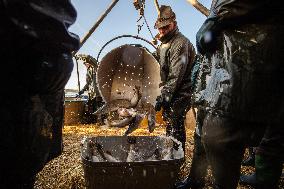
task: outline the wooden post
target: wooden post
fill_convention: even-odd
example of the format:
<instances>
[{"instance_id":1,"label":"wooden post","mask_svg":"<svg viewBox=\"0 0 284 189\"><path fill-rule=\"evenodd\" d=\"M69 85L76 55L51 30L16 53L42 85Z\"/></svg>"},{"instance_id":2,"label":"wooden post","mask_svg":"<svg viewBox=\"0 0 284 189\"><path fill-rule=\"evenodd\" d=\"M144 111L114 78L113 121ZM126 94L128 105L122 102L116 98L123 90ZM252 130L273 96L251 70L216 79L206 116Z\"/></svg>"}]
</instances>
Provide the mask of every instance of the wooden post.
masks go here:
<instances>
[{"instance_id":1,"label":"wooden post","mask_svg":"<svg viewBox=\"0 0 284 189\"><path fill-rule=\"evenodd\" d=\"M154 0L155 5L158 15L159 18L160 16L160 7L158 1L159 0Z\"/></svg>"},{"instance_id":2,"label":"wooden post","mask_svg":"<svg viewBox=\"0 0 284 189\"><path fill-rule=\"evenodd\" d=\"M199 11L207 17L209 16L209 10L199 2L196 0L187 0L187 2L188 2L192 5Z\"/></svg>"}]
</instances>

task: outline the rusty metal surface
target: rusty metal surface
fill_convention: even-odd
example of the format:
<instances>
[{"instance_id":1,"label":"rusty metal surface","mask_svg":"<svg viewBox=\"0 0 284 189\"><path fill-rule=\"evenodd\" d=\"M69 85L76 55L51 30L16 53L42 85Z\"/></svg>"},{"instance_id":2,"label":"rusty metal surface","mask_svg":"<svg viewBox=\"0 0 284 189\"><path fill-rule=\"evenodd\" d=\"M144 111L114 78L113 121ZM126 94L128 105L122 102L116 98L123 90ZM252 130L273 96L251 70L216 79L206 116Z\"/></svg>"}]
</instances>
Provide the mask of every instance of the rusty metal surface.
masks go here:
<instances>
[{"instance_id":1,"label":"rusty metal surface","mask_svg":"<svg viewBox=\"0 0 284 189\"><path fill-rule=\"evenodd\" d=\"M104 56L98 67L97 73L97 77L98 87L104 101L108 102L115 99L131 99L133 95L133 90L135 85L140 87L142 95L141 103L149 102L154 105L156 97L160 94L159 84L161 81L159 64L151 54L143 48L131 46L132 45L124 45L114 49Z\"/></svg>"},{"instance_id":2,"label":"rusty metal surface","mask_svg":"<svg viewBox=\"0 0 284 189\"><path fill-rule=\"evenodd\" d=\"M85 101L81 100L65 100L65 111L64 120L64 124L69 125L76 124L74 125L79 124L83 122L83 118L85 111Z\"/></svg>"}]
</instances>

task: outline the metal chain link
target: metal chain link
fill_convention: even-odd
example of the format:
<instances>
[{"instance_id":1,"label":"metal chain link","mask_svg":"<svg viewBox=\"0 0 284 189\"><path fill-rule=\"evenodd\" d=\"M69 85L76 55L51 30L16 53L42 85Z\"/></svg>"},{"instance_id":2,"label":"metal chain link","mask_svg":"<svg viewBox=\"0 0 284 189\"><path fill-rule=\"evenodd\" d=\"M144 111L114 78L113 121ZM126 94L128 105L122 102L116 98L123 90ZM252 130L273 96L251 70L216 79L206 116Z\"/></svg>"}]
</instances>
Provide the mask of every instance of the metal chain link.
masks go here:
<instances>
[{"instance_id":1,"label":"metal chain link","mask_svg":"<svg viewBox=\"0 0 284 189\"><path fill-rule=\"evenodd\" d=\"M137 2L139 5L140 6L136 8L139 9L139 14L140 16L136 22L138 23L142 18L143 16L143 20L142 24L137 24L137 36L139 35L141 30L143 29L141 28L145 25L143 24L146 24L146 26L153 40L155 39L154 35L152 34L154 33L152 33L146 18L144 14L145 4L145 0L140 0L139 3Z\"/></svg>"}]
</instances>

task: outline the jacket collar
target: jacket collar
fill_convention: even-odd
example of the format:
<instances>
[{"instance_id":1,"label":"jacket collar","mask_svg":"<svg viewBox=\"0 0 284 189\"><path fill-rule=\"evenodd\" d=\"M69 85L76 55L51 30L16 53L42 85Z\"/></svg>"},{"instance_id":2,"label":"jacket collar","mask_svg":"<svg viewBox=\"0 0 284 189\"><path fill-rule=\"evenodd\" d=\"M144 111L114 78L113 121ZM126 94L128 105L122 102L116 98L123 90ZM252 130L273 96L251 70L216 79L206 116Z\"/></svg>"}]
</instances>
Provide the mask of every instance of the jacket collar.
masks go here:
<instances>
[{"instance_id":1,"label":"jacket collar","mask_svg":"<svg viewBox=\"0 0 284 189\"><path fill-rule=\"evenodd\" d=\"M176 29L170 32L164 36L159 39L163 44L168 43L179 31L177 27Z\"/></svg>"}]
</instances>

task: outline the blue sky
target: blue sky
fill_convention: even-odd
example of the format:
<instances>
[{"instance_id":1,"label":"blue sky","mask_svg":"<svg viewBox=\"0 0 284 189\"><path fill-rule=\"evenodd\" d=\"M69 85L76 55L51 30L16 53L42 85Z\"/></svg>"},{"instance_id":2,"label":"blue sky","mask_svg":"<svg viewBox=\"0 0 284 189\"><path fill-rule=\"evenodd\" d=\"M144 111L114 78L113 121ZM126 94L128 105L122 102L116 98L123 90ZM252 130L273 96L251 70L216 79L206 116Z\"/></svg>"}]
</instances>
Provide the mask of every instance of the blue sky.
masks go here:
<instances>
[{"instance_id":1,"label":"blue sky","mask_svg":"<svg viewBox=\"0 0 284 189\"><path fill-rule=\"evenodd\" d=\"M132 3L134 0L120 0L88 40L78 52L84 54L89 54L96 58L102 46L111 39L117 36L126 34L137 35L137 21L139 17L138 11L134 7ZM69 30L77 34L81 39L85 35L112 2L112 0L71 0L72 3L77 11L77 19L74 25L71 26ZM170 5L176 14L179 30L195 45L195 34L206 18L206 17L199 12L185 0L159 0L159 4ZM120 45L137 43L147 47L152 51L154 49L146 43L140 40L129 38L121 38L114 41L107 46L102 52L99 59L100 59L108 52L114 48L120 46ZM146 0L145 16L152 32L155 36L158 32L153 28L157 16L157 12L154 4L154 0ZM67 88L78 89L77 82L76 66L74 66L74 70L70 79L66 86ZM79 69L81 86L85 85L85 78L86 70L80 61L79 64ZM151 41L151 36L145 24L144 25L139 33L139 36ZM199 0L203 5L209 8L211 1L209 0ZM142 18L139 23L140 24L144 23Z\"/></svg>"}]
</instances>

